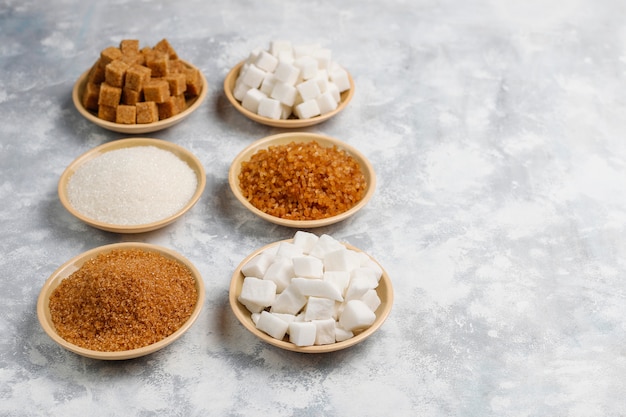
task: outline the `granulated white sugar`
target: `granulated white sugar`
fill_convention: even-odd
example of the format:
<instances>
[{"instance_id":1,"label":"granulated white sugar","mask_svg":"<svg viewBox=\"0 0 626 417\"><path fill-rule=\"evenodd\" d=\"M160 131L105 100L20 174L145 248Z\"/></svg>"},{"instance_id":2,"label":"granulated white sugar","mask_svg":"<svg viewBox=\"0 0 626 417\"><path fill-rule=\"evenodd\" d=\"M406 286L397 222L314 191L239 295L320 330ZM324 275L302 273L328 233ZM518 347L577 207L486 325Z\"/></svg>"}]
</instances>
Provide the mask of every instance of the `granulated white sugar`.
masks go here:
<instances>
[{"instance_id":1,"label":"granulated white sugar","mask_svg":"<svg viewBox=\"0 0 626 417\"><path fill-rule=\"evenodd\" d=\"M119 225L137 225L155 222L175 214L185 206L194 194L198 180L193 170L173 153L153 146L139 146L137 147L123 148L107 152L87 162L76 170L68 182L67 188L69 203L78 211L84 215L97 221Z\"/></svg>"}]
</instances>

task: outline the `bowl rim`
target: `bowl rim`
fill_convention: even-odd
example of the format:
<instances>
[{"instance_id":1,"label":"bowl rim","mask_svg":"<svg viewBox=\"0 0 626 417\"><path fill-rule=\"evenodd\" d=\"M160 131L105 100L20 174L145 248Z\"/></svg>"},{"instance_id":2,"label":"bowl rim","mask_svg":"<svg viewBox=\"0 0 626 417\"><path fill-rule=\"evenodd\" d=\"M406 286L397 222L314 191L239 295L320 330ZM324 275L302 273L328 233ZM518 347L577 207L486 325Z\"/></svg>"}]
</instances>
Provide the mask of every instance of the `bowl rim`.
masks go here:
<instances>
[{"instance_id":1,"label":"bowl rim","mask_svg":"<svg viewBox=\"0 0 626 417\"><path fill-rule=\"evenodd\" d=\"M38 320L45 333L54 341L65 349L84 357L103 360L119 360L132 359L153 353L169 345L180 338L195 322L201 313L205 299L205 286L201 275L199 271L190 260L172 249L153 244L138 242L124 242L105 245L91 249L76 256L65 262L54 271L45 282L40 291L37 301L37 312ZM78 346L67 341L58 335L51 320L49 309L49 298L51 294L62 281L78 269L86 262L101 253L106 253L118 249L138 249L155 252L179 262L189 268L195 280L197 293L196 305L191 315L183 325L173 333L165 338L148 346L125 351L105 352L88 349Z\"/></svg>"},{"instance_id":2,"label":"bowl rim","mask_svg":"<svg viewBox=\"0 0 626 417\"><path fill-rule=\"evenodd\" d=\"M317 116L307 119L272 119L261 116L246 109L242 105L233 95L233 89L241 68L247 60L243 60L236 65L229 71L224 80L223 86L226 97L236 110L248 118L259 123L269 126L283 128L299 128L311 126L324 122L338 114L345 109L354 96L355 88L354 81L351 74L346 70L351 88L341 93L341 101L336 109L323 115Z\"/></svg>"},{"instance_id":3,"label":"bowl rim","mask_svg":"<svg viewBox=\"0 0 626 417\"><path fill-rule=\"evenodd\" d=\"M64 170L58 182L57 192L62 205L74 216L92 227L111 232L120 233L142 233L155 230L166 226L176 221L192 208L199 200L206 186L206 175L205 170L201 162L195 155L185 148L177 144L159 139L135 137L115 140L102 144L85 152L72 161ZM186 204L176 213L168 217L149 223L133 225L121 225L104 222L86 216L71 205L67 193L67 184L76 170L89 161L107 152L119 149L141 146L152 146L171 152L188 165L195 172L197 179L197 186L195 192Z\"/></svg>"},{"instance_id":4,"label":"bowl rim","mask_svg":"<svg viewBox=\"0 0 626 417\"><path fill-rule=\"evenodd\" d=\"M199 95L186 100L188 106L184 111L169 118L146 124L121 124L101 119L84 107L81 99L86 83L91 68L82 73L75 83L72 90L72 100L75 107L80 114L88 120L97 125L108 130L128 134L141 134L154 132L168 128L181 122L199 108L206 98L208 91L208 84L206 78L201 70L197 67L184 60L180 59L180 61L190 68L198 70L202 83L202 87Z\"/></svg>"},{"instance_id":5,"label":"bowl rim","mask_svg":"<svg viewBox=\"0 0 626 417\"><path fill-rule=\"evenodd\" d=\"M299 347L286 340L278 340L256 328L251 318L251 313L238 300L238 292L243 282L242 267L255 256L266 250L278 245L283 242L293 242L293 238L268 244L256 250L243 259L234 271L229 288L229 303L234 314L241 324L254 335L263 341L279 348L300 353L326 353L345 349L361 342L373 335L383 324L389 316L392 309L394 298L394 293L391 280L387 272L373 257L362 250L350 244L341 242L346 248L364 253L381 268L383 273L379 282L379 288L384 287L386 296L384 301L381 296L381 304L376 311L376 320L371 326L347 340L330 344Z\"/></svg>"},{"instance_id":6,"label":"bowl rim","mask_svg":"<svg viewBox=\"0 0 626 417\"><path fill-rule=\"evenodd\" d=\"M338 139L321 134L305 132L286 132L265 137L252 143L242 150L233 160L229 169L228 178L230 188L238 201L246 208L259 217L269 222L283 226L295 228L313 228L322 227L342 221L352 216L364 207L372 197L376 188L376 175L373 167L369 160L356 148ZM316 141L322 146L335 146L339 149L348 152L359 164L366 178L367 184L366 192L360 201L348 210L332 217L315 220L289 220L270 215L253 206L242 194L239 185L238 175L241 169L241 163L250 159L251 156L259 150L267 148L272 145L285 144L292 142L307 142Z\"/></svg>"}]
</instances>

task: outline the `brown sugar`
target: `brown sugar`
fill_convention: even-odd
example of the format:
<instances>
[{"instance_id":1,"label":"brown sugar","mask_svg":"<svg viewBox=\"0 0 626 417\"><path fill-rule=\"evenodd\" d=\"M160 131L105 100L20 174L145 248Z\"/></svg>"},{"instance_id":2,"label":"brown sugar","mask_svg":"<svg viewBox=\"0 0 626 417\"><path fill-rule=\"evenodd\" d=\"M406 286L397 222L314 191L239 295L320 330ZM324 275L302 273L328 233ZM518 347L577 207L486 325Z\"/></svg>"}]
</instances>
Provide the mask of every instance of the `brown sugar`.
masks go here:
<instances>
[{"instance_id":1,"label":"brown sugar","mask_svg":"<svg viewBox=\"0 0 626 417\"><path fill-rule=\"evenodd\" d=\"M145 66L139 65L133 65L126 71L126 77L125 86L133 90L137 91L141 91L145 82L151 79L151 70Z\"/></svg>"},{"instance_id":2,"label":"brown sugar","mask_svg":"<svg viewBox=\"0 0 626 417\"><path fill-rule=\"evenodd\" d=\"M125 79L127 70L130 66L125 62L119 59L113 61L105 66L105 82L110 85L116 87L120 88L124 86Z\"/></svg>"},{"instance_id":3,"label":"brown sugar","mask_svg":"<svg viewBox=\"0 0 626 417\"><path fill-rule=\"evenodd\" d=\"M99 84L105 81L105 66L100 58L95 63L90 70L88 77L88 81L95 84Z\"/></svg>"},{"instance_id":4,"label":"brown sugar","mask_svg":"<svg viewBox=\"0 0 626 417\"><path fill-rule=\"evenodd\" d=\"M79 269L63 280L50 296L49 303L51 318L57 332L62 338L76 345L90 350L110 352L136 349L156 343L178 330L191 316L197 301L197 287L191 271L181 263L155 252L138 249L120 249L102 254L84 263Z\"/></svg>"},{"instance_id":5,"label":"brown sugar","mask_svg":"<svg viewBox=\"0 0 626 417\"><path fill-rule=\"evenodd\" d=\"M100 85L100 91L99 95L98 104L106 106L113 107L117 106L120 102L122 90L121 88L112 86L105 82Z\"/></svg>"},{"instance_id":6,"label":"brown sugar","mask_svg":"<svg viewBox=\"0 0 626 417\"><path fill-rule=\"evenodd\" d=\"M116 118L116 110L117 106L98 105L98 117L104 120L112 122L115 122Z\"/></svg>"},{"instance_id":7,"label":"brown sugar","mask_svg":"<svg viewBox=\"0 0 626 417\"><path fill-rule=\"evenodd\" d=\"M167 55L170 60L177 60L178 56L175 50L172 46L167 39L163 39L157 43L154 47L153 49L156 51L161 52Z\"/></svg>"},{"instance_id":8,"label":"brown sugar","mask_svg":"<svg viewBox=\"0 0 626 417\"><path fill-rule=\"evenodd\" d=\"M314 141L304 143L291 143L257 151L247 162L243 162L239 176L240 188L244 196L253 206L266 213L276 217L294 220L314 220L331 217L349 210L363 198L367 186L365 177L358 163L352 156L336 147L323 147Z\"/></svg>"},{"instance_id":9,"label":"brown sugar","mask_svg":"<svg viewBox=\"0 0 626 417\"><path fill-rule=\"evenodd\" d=\"M115 122L122 124L136 124L136 105L119 105L116 109L116 117Z\"/></svg>"},{"instance_id":10,"label":"brown sugar","mask_svg":"<svg viewBox=\"0 0 626 417\"><path fill-rule=\"evenodd\" d=\"M163 53L157 52L146 55L146 66L151 69L153 77L163 77L169 74L170 61L168 55Z\"/></svg>"},{"instance_id":11,"label":"brown sugar","mask_svg":"<svg viewBox=\"0 0 626 417\"><path fill-rule=\"evenodd\" d=\"M87 82L83 94L82 99L82 103L84 107L90 110L98 110L98 102L100 89L100 85L92 82Z\"/></svg>"},{"instance_id":12,"label":"brown sugar","mask_svg":"<svg viewBox=\"0 0 626 417\"><path fill-rule=\"evenodd\" d=\"M140 91L136 91L127 87L123 87L122 93L121 104L131 105L135 105L139 102L143 101L143 93Z\"/></svg>"},{"instance_id":13,"label":"brown sugar","mask_svg":"<svg viewBox=\"0 0 626 417\"><path fill-rule=\"evenodd\" d=\"M183 94L186 90L187 85L186 83L186 79L185 75L180 73L172 74L162 78L168 82L170 95L175 96Z\"/></svg>"},{"instance_id":14,"label":"brown sugar","mask_svg":"<svg viewBox=\"0 0 626 417\"><path fill-rule=\"evenodd\" d=\"M170 95L169 90L169 86L168 82L162 79L157 79L153 78L146 82L143 89L144 95L146 101L153 101L157 103L163 103L168 99Z\"/></svg>"},{"instance_id":15,"label":"brown sugar","mask_svg":"<svg viewBox=\"0 0 626 417\"><path fill-rule=\"evenodd\" d=\"M139 40L133 39L125 39L120 42L119 50L120 49L123 55L130 55L139 54Z\"/></svg>"},{"instance_id":16,"label":"brown sugar","mask_svg":"<svg viewBox=\"0 0 626 417\"><path fill-rule=\"evenodd\" d=\"M122 53L120 49L116 47L110 46L112 47L108 47L101 51L100 56L101 61L102 65L106 66L106 65L115 60L120 58L122 55Z\"/></svg>"},{"instance_id":17,"label":"brown sugar","mask_svg":"<svg viewBox=\"0 0 626 417\"><path fill-rule=\"evenodd\" d=\"M159 120L159 116L157 103L150 101L140 102L136 104L136 122L139 124L153 123Z\"/></svg>"}]
</instances>

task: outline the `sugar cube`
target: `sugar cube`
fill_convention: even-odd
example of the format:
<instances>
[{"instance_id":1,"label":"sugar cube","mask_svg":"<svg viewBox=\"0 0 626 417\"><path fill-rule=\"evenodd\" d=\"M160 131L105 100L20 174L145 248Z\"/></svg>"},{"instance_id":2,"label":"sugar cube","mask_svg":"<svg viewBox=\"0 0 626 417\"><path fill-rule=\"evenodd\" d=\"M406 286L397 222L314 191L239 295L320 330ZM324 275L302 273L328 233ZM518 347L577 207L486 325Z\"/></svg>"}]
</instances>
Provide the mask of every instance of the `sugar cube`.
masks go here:
<instances>
[{"instance_id":1,"label":"sugar cube","mask_svg":"<svg viewBox=\"0 0 626 417\"><path fill-rule=\"evenodd\" d=\"M299 69L301 75L304 80L309 80L317 75L318 65L318 61L310 55L307 55L296 58L292 64Z\"/></svg>"},{"instance_id":2,"label":"sugar cube","mask_svg":"<svg viewBox=\"0 0 626 417\"><path fill-rule=\"evenodd\" d=\"M320 114L323 115L331 112L337 109L338 105L337 101L333 97L331 92L327 91L319 95L316 99L318 106L320 110Z\"/></svg>"},{"instance_id":3,"label":"sugar cube","mask_svg":"<svg viewBox=\"0 0 626 417\"><path fill-rule=\"evenodd\" d=\"M302 249L291 242L280 242L277 249L276 257L280 257L290 259L294 257L302 255Z\"/></svg>"},{"instance_id":4,"label":"sugar cube","mask_svg":"<svg viewBox=\"0 0 626 417\"><path fill-rule=\"evenodd\" d=\"M316 332L315 345L323 345L335 343L335 320L331 318L331 319L316 320L312 321L316 326Z\"/></svg>"},{"instance_id":5,"label":"sugar cube","mask_svg":"<svg viewBox=\"0 0 626 417\"><path fill-rule=\"evenodd\" d=\"M281 103L277 100L269 97L265 97L260 100L258 107L257 113L259 116L266 117L272 119L277 120L281 118L282 110Z\"/></svg>"},{"instance_id":6,"label":"sugar cube","mask_svg":"<svg viewBox=\"0 0 626 417\"><path fill-rule=\"evenodd\" d=\"M310 346L314 345L316 336L316 332L317 326L312 322L298 322L294 321L289 324L288 333L289 331L289 339L294 345L299 346Z\"/></svg>"},{"instance_id":7,"label":"sugar cube","mask_svg":"<svg viewBox=\"0 0 626 417\"><path fill-rule=\"evenodd\" d=\"M278 57L279 53L287 51L288 52L292 52L292 44L290 41L282 40L275 40L270 42L270 46L269 50L272 55Z\"/></svg>"},{"instance_id":8,"label":"sugar cube","mask_svg":"<svg viewBox=\"0 0 626 417\"><path fill-rule=\"evenodd\" d=\"M273 72L278 64L278 59L267 51L263 50L259 54L255 60L254 63L257 67L267 72Z\"/></svg>"},{"instance_id":9,"label":"sugar cube","mask_svg":"<svg viewBox=\"0 0 626 417\"><path fill-rule=\"evenodd\" d=\"M256 88L250 88L246 93L244 97L242 102L242 106L246 109L254 113L257 113L258 109L260 103L263 98L267 97L265 94Z\"/></svg>"},{"instance_id":10,"label":"sugar cube","mask_svg":"<svg viewBox=\"0 0 626 417\"><path fill-rule=\"evenodd\" d=\"M375 312L377 308L381 305L382 302L375 289L370 289L361 297L361 301L363 301L370 309L371 310Z\"/></svg>"},{"instance_id":11,"label":"sugar cube","mask_svg":"<svg viewBox=\"0 0 626 417\"><path fill-rule=\"evenodd\" d=\"M352 331L365 328L370 326L374 323L376 316L364 302L360 300L350 300L345 305L342 313L339 319L340 326L349 331Z\"/></svg>"},{"instance_id":12,"label":"sugar cube","mask_svg":"<svg viewBox=\"0 0 626 417\"><path fill-rule=\"evenodd\" d=\"M344 329L340 326L336 325L335 328L335 341L338 342L344 341L349 339L353 337L354 336L353 332Z\"/></svg>"},{"instance_id":13,"label":"sugar cube","mask_svg":"<svg viewBox=\"0 0 626 417\"><path fill-rule=\"evenodd\" d=\"M335 301L331 299L327 298L317 297L312 296L308 298L308 300L304 312L304 320L307 321L322 319L334 318L335 312Z\"/></svg>"},{"instance_id":14,"label":"sugar cube","mask_svg":"<svg viewBox=\"0 0 626 417\"><path fill-rule=\"evenodd\" d=\"M325 271L323 275L323 280L329 282L337 287L343 296L350 280L350 273L347 271Z\"/></svg>"},{"instance_id":15,"label":"sugar cube","mask_svg":"<svg viewBox=\"0 0 626 417\"><path fill-rule=\"evenodd\" d=\"M310 79L301 83L296 86L297 90L304 101L315 99L322 94L321 93L318 83L315 79Z\"/></svg>"},{"instance_id":16,"label":"sugar cube","mask_svg":"<svg viewBox=\"0 0 626 417\"><path fill-rule=\"evenodd\" d=\"M276 285L273 281L260 279L255 277L246 277L244 279L239 299L240 302L245 305L249 304L257 306L266 307L271 305L276 297Z\"/></svg>"},{"instance_id":17,"label":"sugar cube","mask_svg":"<svg viewBox=\"0 0 626 417\"><path fill-rule=\"evenodd\" d=\"M295 106L295 112L297 116L301 119L308 119L320 115L321 112L316 100L311 99Z\"/></svg>"},{"instance_id":18,"label":"sugar cube","mask_svg":"<svg viewBox=\"0 0 626 417\"><path fill-rule=\"evenodd\" d=\"M343 301L343 297L340 292L339 289L329 282L319 279L313 279L297 277L291 280L291 284L304 296L312 296L328 298L338 301Z\"/></svg>"},{"instance_id":19,"label":"sugar cube","mask_svg":"<svg viewBox=\"0 0 626 417\"><path fill-rule=\"evenodd\" d=\"M276 285L275 292L280 293L287 287L295 276L293 265L293 263L290 259L284 258L279 258L269 265L262 277L263 280L271 281Z\"/></svg>"},{"instance_id":20,"label":"sugar cube","mask_svg":"<svg viewBox=\"0 0 626 417\"><path fill-rule=\"evenodd\" d=\"M270 309L271 312L291 314L297 314L304 307L307 302L307 298L298 291L295 286L289 285L276 297Z\"/></svg>"},{"instance_id":21,"label":"sugar cube","mask_svg":"<svg viewBox=\"0 0 626 417\"><path fill-rule=\"evenodd\" d=\"M252 277L262 278L268 268L274 260L274 255L269 253L263 252L250 259L243 267L242 265L241 271L245 277L253 276Z\"/></svg>"},{"instance_id":22,"label":"sugar cube","mask_svg":"<svg viewBox=\"0 0 626 417\"><path fill-rule=\"evenodd\" d=\"M329 77L332 82L338 87L339 92L346 91L350 89L350 83L347 71L342 68L338 66L333 66L329 72Z\"/></svg>"},{"instance_id":23,"label":"sugar cube","mask_svg":"<svg viewBox=\"0 0 626 417\"><path fill-rule=\"evenodd\" d=\"M274 73L276 78L280 81L286 84L294 86L300 74L300 70L293 65L286 62L279 62L276 68Z\"/></svg>"},{"instance_id":24,"label":"sugar cube","mask_svg":"<svg viewBox=\"0 0 626 417\"><path fill-rule=\"evenodd\" d=\"M253 88L258 88L263 80L265 76L266 72L259 68L255 64L250 64L242 75L242 81L247 85Z\"/></svg>"},{"instance_id":25,"label":"sugar cube","mask_svg":"<svg viewBox=\"0 0 626 417\"><path fill-rule=\"evenodd\" d=\"M308 254L323 259L326 253L337 250L346 248L341 243L331 236L327 234L322 234L318 239L313 247Z\"/></svg>"},{"instance_id":26,"label":"sugar cube","mask_svg":"<svg viewBox=\"0 0 626 417\"><path fill-rule=\"evenodd\" d=\"M309 253L317 241L319 237L313 233L298 230L295 234L293 240L293 244L301 248L303 254L309 254Z\"/></svg>"},{"instance_id":27,"label":"sugar cube","mask_svg":"<svg viewBox=\"0 0 626 417\"><path fill-rule=\"evenodd\" d=\"M292 259L295 276L307 278L322 278L324 270L324 263L318 258L311 256L308 255L304 256L295 257Z\"/></svg>"},{"instance_id":28,"label":"sugar cube","mask_svg":"<svg viewBox=\"0 0 626 417\"><path fill-rule=\"evenodd\" d=\"M291 106L294 104L298 90L293 85L280 81L275 83L271 93L270 92L270 97L275 99L286 105Z\"/></svg>"},{"instance_id":29,"label":"sugar cube","mask_svg":"<svg viewBox=\"0 0 626 417\"><path fill-rule=\"evenodd\" d=\"M328 252L324 255L323 260L324 266L326 271L345 271L350 272L356 268L360 267L360 258L355 251L342 247L342 248Z\"/></svg>"},{"instance_id":30,"label":"sugar cube","mask_svg":"<svg viewBox=\"0 0 626 417\"><path fill-rule=\"evenodd\" d=\"M272 313L266 311L262 311L258 320L256 327L260 330L275 338L276 339L281 340L285 337L289 324L284 320Z\"/></svg>"}]
</instances>

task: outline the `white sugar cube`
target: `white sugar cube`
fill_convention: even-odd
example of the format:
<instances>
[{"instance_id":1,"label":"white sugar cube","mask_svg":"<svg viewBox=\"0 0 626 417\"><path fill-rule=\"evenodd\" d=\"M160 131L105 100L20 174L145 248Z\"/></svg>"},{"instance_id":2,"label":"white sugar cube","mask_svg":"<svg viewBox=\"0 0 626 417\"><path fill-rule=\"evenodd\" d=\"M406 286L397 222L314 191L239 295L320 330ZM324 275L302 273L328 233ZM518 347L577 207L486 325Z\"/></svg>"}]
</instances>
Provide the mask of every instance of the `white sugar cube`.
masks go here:
<instances>
[{"instance_id":1,"label":"white sugar cube","mask_svg":"<svg viewBox=\"0 0 626 417\"><path fill-rule=\"evenodd\" d=\"M321 93L325 93L328 89L329 81L328 71L325 69L318 69L318 71L316 77L314 78L317 83Z\"/></svg>"},{"instance_id":2,"label":"white sugar cube","mask_svg":"<svg viewBox=\"0 0 626 417\"><path fill-rule=\"evenodd\" d=\"M309 297L304 311L304 321L310 321L314 320L334 318L335 312L335 301L331 299L327 298L315 297L311 296L313 297Z\"/></svg>"},{"instance_id":3,"label":"white sugar cube","mask_svg":"<svg viewBox=\"0 0 626 417\"><path fill-rule=\"evenodd\" d=\"M363 259L362 258L361 266L369 268L374 271L377 281L379 281L383 274L383 270L379 264L363 253L362 253L367 258Z\"/></svg>"},{"instance_id":4,"label":"white sugar cube","mask_svg":"<svg viewBox=\"0 0 626 417\"><path fill-rule=\"evenodd\" d=\"M290 259L284 258L279 258L269 265L264 275L262 276L263 280L267 280L273 282L276 287L275 292L280 293L290 284L295 275L293 267L293 263Z\"/></svg>"},{"instance_id":5,"label":"white sugar cube","mask_svg":"<svg viewBox=\"0 0 626 417\"><path fill-rule=\"evenodd\" d=\"M265 94L256 88L250 88L246 93L242 101L242 106L246 109L254 113L257 113L259 104L262 99L267 97Z\"/></svg>"},{"instance_id":6,"label":"white sugar cube","mask_svg":"<svg viewBox=\"0 0 626 417\"><path fill-rule=\"evenodd\" d=\"M323 259L326 253L345 248L341 243L331 236L327 234L322 234L308 254Z\"/></svg>"},{"instance_id":7,"label":"white sugar cube","mask_svg":"<svg viewBox=\"0 0 626 417\"><path fill-rule=\"evenodd\" d=\"M357 252L348 249L342 246L340 249L331 251L326 253L323 258L324 267L326 271L345 271L350 272L360 266L360 258Z\"/></svg>"},{"instance_id":8,"label":"white sugar cube","mask_svg":"<svg viewBox=\"0 0 626 417\"><path fill-rule=\"evenodd\" d=\"M277 296L272 304L270 311L278 313L297 314L304 307L307 302L307 298L298 291L293 285L289 285Z\"/></svg>"},{"instance_id":9,"label":"white sugar cube","mask_svg":"<svg viewBox=\"0 0 626 417\"><path fill-rule=\"evenodd\" d=\"M241 269L241 271L245 277L251 277L262 278L265 273L267 269L274 260L274 256L268 253L263 252L250 259Z\"/></svg>"},{"instance_id":10,"label":"white sugar cube","mask_svg":"<svg viewBox=\"0 0 626 417\"><path fill-rule=\"evenodd\" d=\"M350 89L350 83L347 71L342 68L338 66L333 66L329 72L329 77L332 82L338 87L339 92L346 91Z\"/></svg>"},{"instance_id":11,"label":"white sugar cube","mask_svg":"<svg viewBox=\"0 0 626 417\"><path fill-rule=\"evenodd\" d=\"M313 233L302 231L300 230L295 233L293 240L293 244L301 248L303 254L308 254L318 240L318 236Z\"/></svg>"},{"instance_id":12,"label":"white sugar cube","mask_svg":"<svg viewBox=\"0 0 626 417\"><path fill-rule=\"evenodd\" d=\"M329 282L337 287L343 296L350 280L350 273L346 271L325 271L323 275L323 280Z\"/></svg>"},{"instance_id":13,"label":"white sugar cube","mask_svg":"<svg viewBox=\"0 0 626 417\"><path fill-rule=\"evenodd\" d=\"M311 256L302 256L298 257L295 257L292 259L295 276L307 278L322 278L324 271L324 263L318 258Z\"/></svg>"},{"instance_id":14,"label":"white sugar cube","mask_svg":"<svg viewBox=\"0 0 626 417\"><path fill-rule=\"evenodd\" d=\"M291 116L292 112L292 106L284 105L286 104L281 103L281 114L280 118L283 119L287 119Z\"/></svg>"},{"instance_id":15,"label":"white sugar cube","mask_svg":"<svg viewBox=\"0 0 626 417\"><path fill-rule=\"evenodd\" d=\"M366 328L370 326L374 323L376 316L364 302L359 300L351 300L346 303L339 319L339 323L341 327L349 331L352 331Z\"/></svg>"},{"instance_id":16,"label":"white sugar cube","mask_svg":"<svg viewBox=\"0 0 626 417\"><path fill-rule=\"evenodd\" d=\"M301 83L296 86L297 90L304 101L315 99L322 94L321 93L318 83L315 79L311 79Z\"/></svg>"},{"instance_id":17,"label":"white sugar cube","mask_svg":"<svg viewBox=\"0 0 626 417\"><path fill-rule=\"evenodd\" d=\"M375 278L374 273L370 274L368 268L360 268L351 272L351 279L345 294L346 300L359 299L370 289L374 289L378 286L378 282Z\"/></svg>"},{"instance_id":18,"label":"white sugar cube","mask_svg":"<svg viewBox=\"0 0 626 417\"><path fill-rule=\"evenodd\" d=\"M286 322L288 324L295 321L296 320L296 316L293 314L284 313L280 313L272 312L272 314ZM289 333L289 330L287 330L287 333Z\"/></svg>"},{"instance_id":19,"label":"white sugar cube","mask_svg":"<svg viewBox=\"0 0 626 417\"><path fill-rule=\"evenodd\" d=\"M261 313L260 312L256 312L251 314L251 318L253 322L255 325L256 326L260 317Z\"/></svg>"},{"instance_id":20,"label":"white sugar cube","mask_svg":"<svg viewBox=\"0 0 626 417\"><path fill-rule=\"evenodd\" d=\"M281 52L285 52L286 51L291 53L293 49L292 44L290 41L282 40L275 40L270 42L269 52L274 56L278 56Z\"/></svg>"},{"instance_id":21,"label":"white sugar cube","mask_svg":"<svg viewBox=\"0 0 626 417\"><path fill-rule=\"evenodd\" d=\"M250 305L265 307L270 306L274 301L276 297L276 285L274 282L260 279L255 277L246 277L244 279L241 292L238 298L241 303L247 306ZM251 311L255 313L259 311Z\"/></svg>"},{"instance_id":22,"label":"white sugar cube","mask_svg":"<svg viewBox=\"0 0 626 417\"><path fill-rule=\"evenodd\" d=\"M303 44L297 44L293 45L293 49L295 58L299 58L305 56L311 56L322 46L318 43L307 43Z\"/></svg>"},{"instance_id":23,"label":"white sugar cube","mask_svg":"<svg viewBox=\"0 0 626 417\"><path fill-rule=\"evenodd\" d=\"M319 95L316 99L318 106L320 110L320 114L324 115L333 111L338 107L338 103L334 98L331 92L327 91Z\"/></svg>"},{"instance_id":24,"label":"white sugar cube","mask_svg":"<svg viewBox=\"0 0 626 417\"><path fill-rule=\"evenodd\" d=\"M338 301L343 301L343 297L340 292L339 289L329 282L319 279L313 279L297 277L291 280L291 286L294 286L303 296L312 296L332 299Z\"/></svg>"},{"instance_id":25,"label":"white sugar cube","mask_svg":"<svg viewBox=\"0 0 626 417\"><path fill-rule=\"evenodd\" d=\"M280 81L275 83L271 93L270 92L270 97L273 98L286 105L291 106L294 104L298 91L294 85Z\"/></svg>"},{"instance_id":26,"label":"white sugar cube","mask_svg":"<svg viewBox=\"0 0 626 417\"><path fill-rule=\"evenodd\" d=\"M278 100L272 98L266 97L260 100L257 113L259 116L266 117L272 119L277 120L281 118L282 111L281 104Z\"/></svg>"},{"instance_id":27,"label":"white sugar cube","mask_svg":"<svg viewBox=\"0 0 626 417\"><path fill-rule=\"evenodd\" d=\"M371 310L375 312L377 308L381 305L382 302L375 289L370 289L361 297L361 301L363 301L370 309Z\"/></svg>"},{"instance_id":28,"label":"white sugar cube","mask_svg":"<svg viewBox=\"0 0 626 417\"><path fill-rule=\"evenodd\" d=\"M254 62L262 51L265 50L261 47L257 47L251 51L248 56L248 57L245 62L249 64L255 63Z\"/></svg>"},{"instance_id":29,"label":"white sugar cube","mask_svg":"<svg viewBox=\"0 0 626 417\"><path fill-rule=\"evenodd\" d=\"M259 90L266 94L268 96L270 95L276 83L276 80L273 74L274 73L267 73L260 85Z\"/></svg>"},{"instance_id":30,"label":"white sugar cube","mask_svg":"<svg viewBox=\"0 0 626 417\"><path fill-rule=\"evenodd\" d=\"M261 51L255 60L254 63L257 67L267 72L273 72L278 64L278 58L266 51Z\"/></svg>"},{"instance_id":31,"label":"white sugar cube","mask_svg":"<svg viewBox=\"0 0 626 417\"><path fill-rule=\"evenodd\" d=\"M331 319L320 320L316 320L312 321L316 326L316 332L315 345L323 345L335 343L335 320L331 318Z\"/></svg>"},{"instance_id":32,"label":"white sugar cube","mask_svg":"<svg viewBox=\"0 0 626 417\"><path fill-rule=\"evenodd\" d=\"M242 74L242 82L249 86L253 88L258 88L266 75L266 71L264 71L253 64L248 66Z\"/></svg>"},{"instance_id":33,"label":"white sugar cube","mask_svg":"<svg viewBox=\"0 0 626 417\"><path fill-rule=\"evenodd\" d=\"M299 346L310 346L314 345L316 336L316 331L317 327L315 323L309 322L298 322L294 321L289 324L288 333L289 331L289 339L294 345Z\"/></svg>"},{"instance_id":34,"label":"white sugar cube","mask_svg":"<svg viewBox=\"0 0 626 417\"><path fill-rule=\"evenodd\" d=\"M241 79L242 78L238 78L235 83L235 85L233 91L233 95L237 100L241 102L245 96L247 92L251 87L245 84Z\"/></svg>"},{"instance_id":35,"label":"white sugar cube","mask_svg":"<svg viewBox=\"0 0 626 417\"><path fill-rule=\"evenodd\" d=\"M277 66L274 72L276 79L286 84L294 86L300 74L300 70L293 65L286 62L281 61Z\"/></svg>"},{"instance_id":36,"label":"white sugar cube","mask_svg":"<svg viewBox=\"0 0 626 417\"><path fill-rule=\"evenodd\" d=\"M318 65L318 61L310 55L307 55L296 58L293 63L294 66L300 69L300 74L304 80L309 80L317 75Z\"/></svg>"},{"instance_id":37,"label":"white sugar cube","mask_svg":"<svg viewBox=\"0 0 626 417\"><path fill-rule=\"evenodd\" d=\"M284 62L289 64L293 64L294 59L294 55L292 50L282 50L278 52L277 59L278 57L279 62Z\"/></svg>"},{"instance_id":38,"label":"white sugar cube","mask_svg":"<svg viewBox=\"0 0 626 417\"><path fill-rule=\"evenodd\" d=\"M286 242L282 241L278 245L275 257L282 258L291 259L297 256L302 256L302 249L291 242Z\"/></svg>"},{"instance_id":39,"label":"white sugar cube","mask_svg":"<svg viewBox=\"0 0 626 417\"><path fill-rule=\"evenodd\" d=\"M332 51L327 48L320 48L315 49L312 53L312 57L315 58L318 63L318 67L321 69L326 69L330 68L332 61Z\"/></svg>"},{"instance_id":40,"label":"white sugar cube","mask_svg":"<svg viewBox=\"0 0 626 417\"><path fill-rule=\"evenodd\" d=\"M339 342L347 340L353 337L354 336L353 332L344 329L340 326L336 325L335 330L335 338L336 342Z\"/></svg>"},{"instance_id":41,"label":"white sugar cube","mask_svg":"<svg viewBox=\"0 0 626 417\"><path fill-rule=\"evenodd\" d=\"M312 99L296 105L294 111L300 119L308 119L320 115L320 110L316 100Z\"/></svg>"},{"instance_id":42,"label":"white sugar cube","mask_svg":"<svg viewBox=\"0 0 626 417\"><path fill-rule=\"evenodd\" d=\"M283 339L287 331L289 324L284 320L272 313L265 311L261 312L261 313L256 326L258 329L266 333L276 339L281 340Z\"/></svg>"},{"instance_id":43,"label":"white sugar cube","mask_svg":"<svg viewBox=\"0 0 626 417\"><path fill-rule=\"evenodd\" d=\"M341 100L341 94L338 87L334 82L330 81L328 84L327 90L332 96L338 104Z\"/></svg>"}]
</instances>

